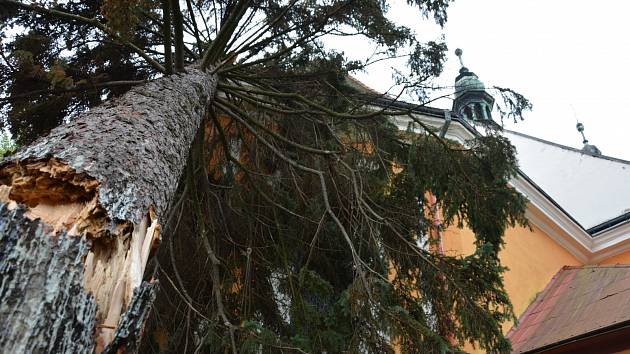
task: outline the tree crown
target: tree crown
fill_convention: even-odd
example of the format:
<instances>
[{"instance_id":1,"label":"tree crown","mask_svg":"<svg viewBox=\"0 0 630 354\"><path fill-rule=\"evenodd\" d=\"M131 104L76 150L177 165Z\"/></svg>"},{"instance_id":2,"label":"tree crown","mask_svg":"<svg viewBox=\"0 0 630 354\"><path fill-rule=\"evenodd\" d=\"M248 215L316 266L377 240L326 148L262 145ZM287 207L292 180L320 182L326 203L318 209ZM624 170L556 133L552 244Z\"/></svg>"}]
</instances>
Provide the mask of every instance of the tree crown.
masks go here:
<instances>
[{"instance_id":1,"label":"tree crown","mask_svg":"<svg viewBox=\"0 0 630 354\"><path fill-rule=\"evenodd\" d=\"M228 0L110 0L25 2L0 0L3 64L0 68L3 121L23 145L81 112L111 100L135 86L164 75L183 75L192 64L219 78L218 93L194 146L166 227L168 244L154 261L154 269L165 285L152 321L145 348L215 352L392 352L397 345L405 352L432 352L458 351L468 341L490 350L509 353L509 343L501 332L501 323L514 317L502 280L503 268L498 259L504 230L511 225L524 224L525 199L506 184L518 172L514 147L493 130L464 147L439 137L410 110L388 105L376 109L375 101L384 97L363 91L348 83L348 73L366 68L373 61L405 54L409 65L395 74L402 87L424 98L426 82L440 74L447 46L440 42L422 42L412 30L387 19L388 2L375 0L285 1ZM442 226L468 226L476 233L476 253L465 257L451 257L436 251ZM361 36L374 42L378 55L365 61L352 61L325 46L325 36ZM449 0L412 0L420 15L444 25ZM390 121L391 116L409 117L423 132L400 132ZM518 96L509 112L519 115L530 103ZM444 218L440 226L432 221L440 212ZM159 333L168 333L168 340L162 341Z\"/></svg>"}]
</instances>

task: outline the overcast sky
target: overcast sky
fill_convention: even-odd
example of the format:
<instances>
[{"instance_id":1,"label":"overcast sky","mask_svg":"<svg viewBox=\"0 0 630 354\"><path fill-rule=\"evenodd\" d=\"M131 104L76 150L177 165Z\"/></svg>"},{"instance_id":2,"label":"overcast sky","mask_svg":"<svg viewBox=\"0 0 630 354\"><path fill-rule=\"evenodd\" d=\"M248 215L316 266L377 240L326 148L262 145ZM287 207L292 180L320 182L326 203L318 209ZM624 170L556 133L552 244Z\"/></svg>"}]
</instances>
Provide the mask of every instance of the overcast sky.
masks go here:
<instances>
[{"instance_id":1,"label":"overcast sky","mask_svg":"<svg viewBox=\"0 0 630 354\"><path fill-rule=\"evenodd\" d=\"M488 86L510 87L520 92L532 101L535 109L526 115L526 120L517 124L505 124L507 128L565 145L582 148L581 138L575 128L576 118L585 125L585 133L590 142L599 147L603 154L630 160L630 41L630 2L622 0L456 0L449 7L447 24L443 30L422 20L417 11L409 9L403 1L391 8L390 18L412 27L425 39L433 39L443 35L449 47L449 56L444 73L438 83L451 86L459 68L459 62L453 53L455 48L462 47L464 64ZM388 66L401 65L392 62L369 69L369 73L357 74L358 78L369 86L379 90L387 90L391 84L391 75ZM347 54L351 51L370 53L367 48L349 48L346 43L344 49ZM443 100L435 105L449 109L452 101Z\"/></svg>"},{"instance_id":2,"label":"overcast sky","mask_svg":"<svg viewBox=\"0 0 630 354\"><path fill-rule=\"evenodd\" d=\"M630 160L630 42L630 0L455 0L449 7L447 24L442 30L430 20L422 19L418 10L408 6L405 0L394 0L388 16L398 23L412 28L425 40L445 38L449 50L444 72L436 84L451 87L459 69L459 62L453 52L458 47L464 50L463 60L466 66L478 75L487 87L496 86L509 87L525 95L534 105L533 111L526 114L525 121L514 124L506 121L506 128L577 148L582 148L581 137L575 128L576 118L584 124L586 137L601 150L604 155ZM404 65L404 60L377 63L365 73L356 73L357 77L367 85L382 92L392 88L391 67ZM327 45L342 50L349 56L364 59L372 54L374 48L357 39L332 38L326 41ZM452 100L446 99L431 104L440 108L451 108Z\"/></svg>"}]
</instances>

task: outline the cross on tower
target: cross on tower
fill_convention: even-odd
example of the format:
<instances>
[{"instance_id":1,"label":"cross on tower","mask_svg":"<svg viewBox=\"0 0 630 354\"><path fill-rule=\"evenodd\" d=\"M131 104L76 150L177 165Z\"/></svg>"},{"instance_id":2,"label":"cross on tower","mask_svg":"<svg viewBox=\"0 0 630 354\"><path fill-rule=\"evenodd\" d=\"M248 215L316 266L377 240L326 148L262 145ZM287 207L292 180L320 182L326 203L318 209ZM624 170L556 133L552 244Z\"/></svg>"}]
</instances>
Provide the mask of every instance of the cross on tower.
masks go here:
<instances>
[{"instance_id":1,"label":"cross on tower","mask_svg":"<svg viewBox=\"0 0 630 354\"><path fill-rule=\"evenodd\" d=\"M578 122L576 125L577 130L581 133L583 140L583 144L588 144L588 141L585 136L584 131L584 127L582 123Z\"/></svg>"},{"instance_id":2,"label":"cross on tower","mask_svg":"<svg viewBox=\"0 0 630 354\"><path fill-rule=\"evenodd\" d=\"M462 49L458 48L455 50L455 54L458 58L461 66L463 68L465 67L463 61L462 56L463 52Z\"/></svg>"}]
</instances>

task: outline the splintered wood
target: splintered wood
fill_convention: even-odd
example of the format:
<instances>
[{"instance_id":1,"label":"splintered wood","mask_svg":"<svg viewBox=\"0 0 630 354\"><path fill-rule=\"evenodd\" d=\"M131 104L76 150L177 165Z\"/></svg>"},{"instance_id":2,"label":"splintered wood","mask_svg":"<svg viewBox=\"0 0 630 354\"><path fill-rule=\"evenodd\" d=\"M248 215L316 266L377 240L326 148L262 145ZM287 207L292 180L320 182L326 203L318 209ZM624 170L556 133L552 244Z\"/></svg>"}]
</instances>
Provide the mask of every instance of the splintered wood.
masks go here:
<instances>
[{"instance_id":1,"label":"splintered wood","mask_svg":"<svg viewBox=\"0 0 630 354\"><path fill-rule=\"evenodd\" d=\"M84 264L84 278L86 290L94 296L97 304L96 352L100 353L112 340L120 318L133 296L134 289L141 284L146 265L150 255L160 241L160 226L155 212L152 207L138 225L124 220L110 220L105 210L99 205L98 196L99 183L87 176L75 173L69 166L55 159L10 165L0 170L0 201L9 204L10 208L18 203L27 206L27 216L32 219L41 219L56 234L63 230L73 236L84 236L92 243Z\"/></svg>"}]
</instances>

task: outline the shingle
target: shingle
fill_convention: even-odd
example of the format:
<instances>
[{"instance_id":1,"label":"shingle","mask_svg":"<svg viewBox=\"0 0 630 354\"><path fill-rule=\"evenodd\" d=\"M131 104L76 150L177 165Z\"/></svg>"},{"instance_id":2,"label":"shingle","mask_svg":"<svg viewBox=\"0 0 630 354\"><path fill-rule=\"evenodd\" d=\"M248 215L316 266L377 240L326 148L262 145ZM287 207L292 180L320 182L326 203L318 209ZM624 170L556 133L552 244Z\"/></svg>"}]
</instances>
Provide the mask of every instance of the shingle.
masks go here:
<instances>
[{"instance_id":1,"label":"shingle","mask_svg":"<svg viewBox=\"0 0 630 354\"><path fill-rule=\"evenodd\" d=\"M626 321L630 320L630 265L565 267L556 275L528 308L519 320L519 325L511 329L507 336L513 340L513 353L523 353L579 336Z\"/></svg>"}]
</instances>

